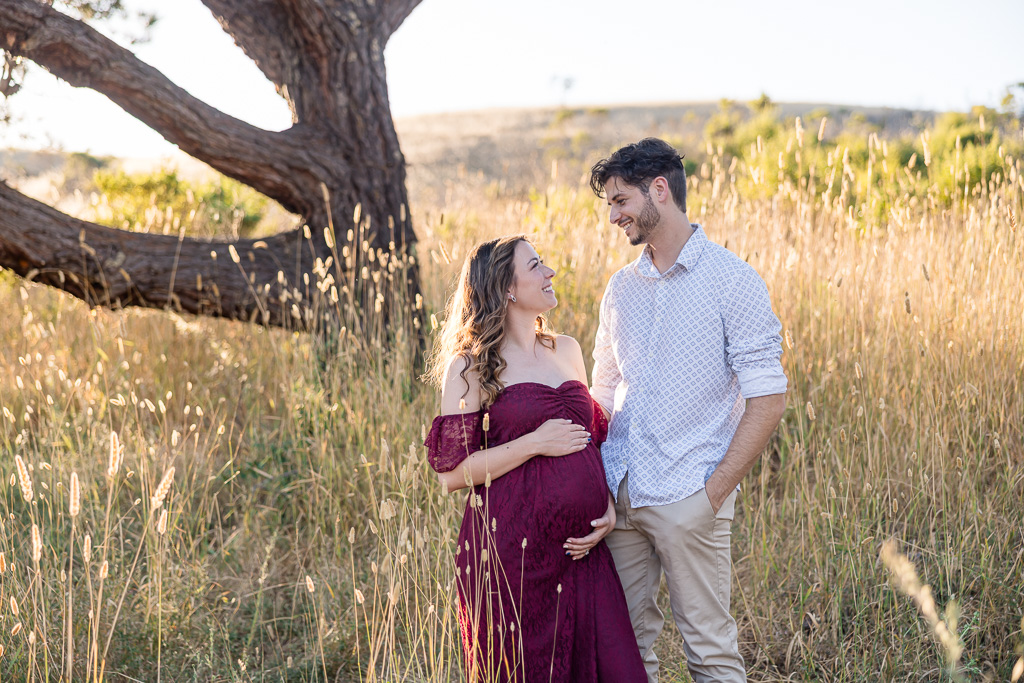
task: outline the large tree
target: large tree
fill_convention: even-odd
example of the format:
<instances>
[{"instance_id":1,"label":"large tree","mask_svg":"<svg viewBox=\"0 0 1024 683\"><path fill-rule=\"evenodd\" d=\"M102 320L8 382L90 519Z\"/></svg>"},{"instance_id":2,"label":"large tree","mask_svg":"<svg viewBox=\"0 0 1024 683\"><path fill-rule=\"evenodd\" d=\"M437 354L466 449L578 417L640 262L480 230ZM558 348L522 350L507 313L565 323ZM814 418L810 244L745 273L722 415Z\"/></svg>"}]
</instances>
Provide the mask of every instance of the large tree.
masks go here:
<instances>
[{"instance_id":1,"label":"large tree","mask_svg":"<svg viewBox=\"0 0 1024 683\"><path fill-rule=\"evenodd\" d=\"M24 57L73 85L98 91L192 156L274 199L306 222L303 227L260 240L214 242L175 236L130 233L78 220L24 195L0 181L0 267L63 290L94 305L172 307L191 312L279 325L315 326L322 312L311 307L316 284L329 274L343 305L346 299L369 315L380 308L389 280L400 277L399 289L416 296L416 264L409 251L415 240L407 204L404 161L390 112L383 55L386 42L420 0L202 0L223 28L264 73L292 108L293 126L281 132L268 132L233 118L199 100L86 23L39 0L0 0L0 45L8 62Z\"/></svg>"}]
</instances>

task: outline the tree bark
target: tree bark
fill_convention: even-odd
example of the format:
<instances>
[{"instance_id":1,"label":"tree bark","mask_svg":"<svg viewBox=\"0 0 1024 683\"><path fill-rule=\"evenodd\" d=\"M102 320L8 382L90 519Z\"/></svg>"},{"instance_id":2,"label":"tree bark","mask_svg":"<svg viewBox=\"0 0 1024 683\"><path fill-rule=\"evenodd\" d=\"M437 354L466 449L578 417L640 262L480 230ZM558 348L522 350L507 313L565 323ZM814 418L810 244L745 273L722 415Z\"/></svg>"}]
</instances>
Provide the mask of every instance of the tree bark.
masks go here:
<instances>
[{"instance_id":1,"label":"tree bark","mask_svg":"<svg viewBox=\"0 0 1024 683\"><path fill-rule=\"evenodd\" d=\"M122 232L79 221L24 197L5 185L0 188L0 266L58 287L93 304L109 306L173 306L192 312L279 325L294 323L293 304L302 320L314 323L321 313L310 311L310 297L294 297L324 277L313 270L331 259L337 286L347 286L352 304L366 315L389 315L385 284L395 285L412 302L419 291L413 246L416 240L407 206L404 160L390 114L383 57L385 41L420 0L379 0L375 3L337 0L203 0L224 28L277 86L292 108L295 125L283 132L267 132L228 116L191 96L157 71L89 26L35 0L0 0L0 47L35 62L75 86L97 90L188 153L270 197L304 218L309 232L293 231L264 240L233 243L241 263L232 262L228 244ZM334 224L336 247L332 248L324 229Z\"/></svg>"},{"instance_id":2,"label":"tree bark","mask_svg":"<svg viewBox=\"0 0 1024 683\"><path fill-rule=\"evenodd\" d=\"M314 321L302 318L309 307L316 281L298 290L281 282L301 281L302 272L312 272L312 259L301 229L281 234L266 240L242 240L232 243L207 241L174 236L137 233L100 226L65 215L21 194L0 181L0 250L6 267L25 278L61 289L93 305L118 306L170 307L181 311L281 326L313 327Z\"/></svg>"}]
</instances>

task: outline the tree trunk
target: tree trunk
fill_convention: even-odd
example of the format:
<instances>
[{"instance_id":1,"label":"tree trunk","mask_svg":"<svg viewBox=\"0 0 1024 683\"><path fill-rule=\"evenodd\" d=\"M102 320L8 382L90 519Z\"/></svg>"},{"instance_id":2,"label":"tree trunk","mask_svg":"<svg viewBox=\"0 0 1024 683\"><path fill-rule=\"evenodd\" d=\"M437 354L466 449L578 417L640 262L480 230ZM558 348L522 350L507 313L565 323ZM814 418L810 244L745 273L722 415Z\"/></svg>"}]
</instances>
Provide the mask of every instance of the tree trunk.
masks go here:
<instances>
[{"instance_id":1,"label":"tree trunk","mask_svg":"<svg viewBox=\"0 0 1024 683\"><path fill-rule=\"evenodd\" d=\"M304 228L262 240L242 240L232 244L112 230L65 216L0 184L0 266L66 291L94 305L172 307L190 312L279 325L316 326L345 306L364 316L389 318L392 289L411 307L419 292L413 245L415 238L407 205L404 161L389 110L383 52L387 39L419 0L378 0L375 4L334 0L203 0L226 30L278 87L291 106L295 122L291 129L278 133L264 131L226 115L196 99L94 29L35 0L0 0L0 47L34 61L75 86L96 89L193 156L274 199L306 221Z\"/></svg>"}]
</instances>

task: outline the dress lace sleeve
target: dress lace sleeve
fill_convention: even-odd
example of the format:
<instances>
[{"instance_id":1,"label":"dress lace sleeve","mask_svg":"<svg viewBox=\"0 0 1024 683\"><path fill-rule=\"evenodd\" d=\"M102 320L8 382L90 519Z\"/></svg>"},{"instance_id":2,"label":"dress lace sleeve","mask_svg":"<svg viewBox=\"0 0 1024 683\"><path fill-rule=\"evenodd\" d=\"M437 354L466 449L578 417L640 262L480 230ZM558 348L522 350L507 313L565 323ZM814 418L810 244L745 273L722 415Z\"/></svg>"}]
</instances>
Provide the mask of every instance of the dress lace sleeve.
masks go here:
<instances>
[{"instance_id":1,"label":"dress lace sleeve","mask_svg":"<svg viewBox=\"0 0 1024 683\"><path fill-rule=\"evenodd\" d=\"M452 415L442 415L435 418L424 443L427 448L427 458L432 468L439 473L447 472L453 470L470 454L481 449L483 440L482 412Z\"/></svg>"},{"instance_id":2,"label":"dress lace sleeve","mask_svg":"<svg viewBox=\"0 0 1024 683\"><path fill-rule=\"evenodd\" d=\"M608 421L600 404L596 400L592 400L593 404L593 414L592 425L590 430L592 439L596 446L600 447L607 438L608 430Z\"/></svg>"}]
</instances>

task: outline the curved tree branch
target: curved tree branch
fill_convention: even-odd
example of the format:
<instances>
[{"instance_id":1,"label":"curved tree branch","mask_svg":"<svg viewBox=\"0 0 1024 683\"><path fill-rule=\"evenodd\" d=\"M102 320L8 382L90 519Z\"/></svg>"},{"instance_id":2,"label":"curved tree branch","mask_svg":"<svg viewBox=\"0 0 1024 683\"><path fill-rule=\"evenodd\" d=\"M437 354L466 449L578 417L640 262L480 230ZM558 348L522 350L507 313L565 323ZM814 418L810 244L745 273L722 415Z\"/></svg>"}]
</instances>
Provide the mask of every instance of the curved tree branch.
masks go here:
<instances>
[{"instance_id":1,"label":"curved tree branch","mask_svg":"<svg viewBox=\"0 0 1024 683\"><path fill-rule=\"evenodd\" d=\"M394 268L388 254L406 254L416 240L407 206L404 160L390 113L383 56L382 23L394 27L419 0L204 0L235 40L275 78L299 122L280 134L262 131L202 103L124 49L81 22L57 12L40 0L0 0L0 47L33 60L74 85L94 88L193 156L269 196L305 219L312 238L301 241L294 231L263 240L234 242L240 261L232 262L230 244L115 231L73 219L5 187L0 188L0 266L58 287L92 303L113 306L175 306L188 311L281 324L293 314L320 316L301 291L331 256L354 308L389 314L380 304L378 284L392 283ZM401 283L412 301L419 290L413 257ZM340 262L322 229L337 223L337 238L345 258ZM260 307L260 296L276 302L277 310ZM260 46L268 31L280 34ZM261 8L272 12L265 15L253 20ZM295 309L287 297L300 298Z\"/></svg>"},{"instance_id":2,"label":"curved tree branch","mask_svg":"<svg viewBox=\"0 0 1024 683\"><path fill-rule=\"evenodd\" d=\"M0 266L28 279L56 287L90 304L115 308L133 306L163 308L272 325L309 326L310 319L294 320L292 304L307 289L301 275L309 272L314 259L300 229L262 240L241 240L234 242L217 242L166 235L136 233L105 227L76 219L32 199L0 181Z\"/></svg>"},{"instance_id":3,"label":"curved tree branch","mask_svg":"<svg viewBox=\"0 0 1024 683\"><path fill-rule=\"evenodd\" d=\"M191 96L188 92L172 83L157 70L87 25L34 0L0 0L0 47L32 60L75 86L89 87L105 95L129 113L153 128L184 151L282 203L289 210L300 212L307 207L308 199L296 195L291 177L311 166L302 149L300 131L268 132L229 116ZM268 166L268 149L274 149L273 158L285 161L276 167Z\"/></svg>"}]
</instances>

